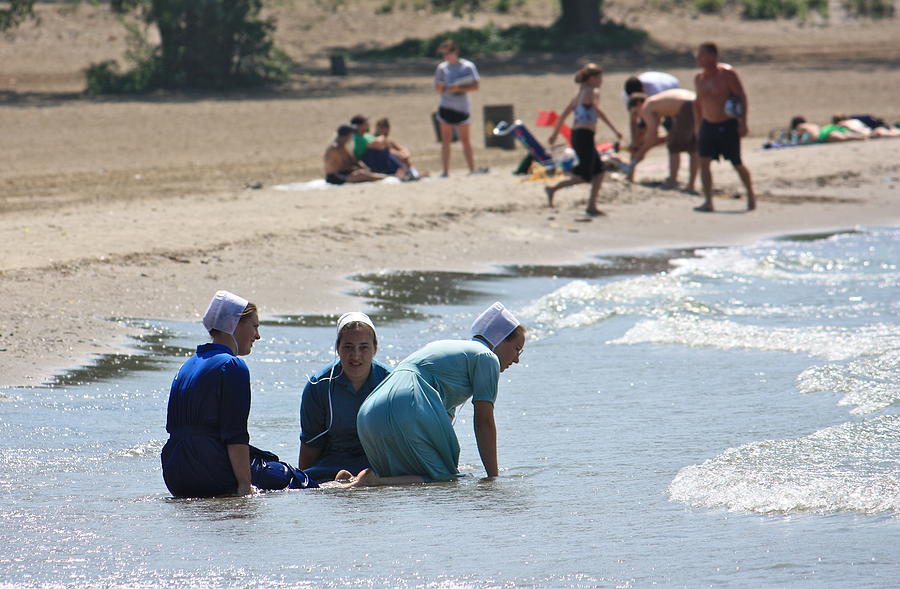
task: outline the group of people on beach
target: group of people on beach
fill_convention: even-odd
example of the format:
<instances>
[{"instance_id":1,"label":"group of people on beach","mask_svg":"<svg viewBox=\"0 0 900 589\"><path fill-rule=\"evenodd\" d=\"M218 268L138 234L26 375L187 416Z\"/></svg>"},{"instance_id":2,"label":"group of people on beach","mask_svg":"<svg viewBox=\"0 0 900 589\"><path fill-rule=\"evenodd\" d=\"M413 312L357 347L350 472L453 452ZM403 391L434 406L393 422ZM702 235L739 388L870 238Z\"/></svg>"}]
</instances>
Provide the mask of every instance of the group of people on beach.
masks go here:
<instances>
[{"instance_id":1,"label":"group of people on beach","mask_svg":"<svg viewBox=\"0 0 900 589\"><path fill-rule=\"evenodd\" d=\"M389 137L390 123L385 117L376 122L374 134L370 133L369 120L363 115L355 115L350 121L339 126L334 139L326 149L324 158L325 180L331 184L379 181L394 175L403 180L415 180L429 173L420 172L413 166L410 151ZM470 134L471 104L468 94L479 89L479 75L475 64L459 55L460 49L453 40L445 40L437 50L443 59L437 67L434 76L434 87L440 98L435 118L438 125L441 142L442 177L448 177L452 142L458 137L470 175L486 173L488 168L476 167Z\"/></svg>"},{"instance_id":2,"label":"group of people on beach","mask_svg":"<svg viewBox=\"0 0 900 589\"><path fill-rule=\"evenodd\" d=\"M669 176L663 185L676 187L681 153L689 153L690 169L687 190L694 191L696 174L700 172L704 201L695 211L713 212L711 162L722 157L731 162L747 192L748 210L756 209L756 201L750 174L741 157L741 138L747 135L748 100L738 74L731 66L719 62L717 45L707 41L699 46L695 57L701 70L694 78L695 91L683 89L675 76L661 72L648 72L629 78L625 84L625 106L629 114L631 160L620 167L626 171L628 179L633 181L637 167L652 147L665 143L669 152ZM577 71L574 82L580 87L561 114L549 139L551 144L555 142L562 126L569 115L573 115L571 144L578 158L578 164L573 170L573 176L544 187L549 206L553 206L555 194L559 189L581 183L590 183L590 190L586 213L592 216L604 214L597 206L599 192L607 167L596 150L594 137L598 120L603 120L620 140L623 136L610 122L599 106L599 89L602 82L602 69L591 62Z\"/></svg>"},{"instance_id":3,"label":"group of people on beach","mask_svg":"<svg viewBox=\"0 0 900 589\"><path fill-rule=\"evenodd\" d=\"M202 318L210 337L180 368L170 387L166 427L169 437L161 452L163 480L173 496L181 498L246 495L258 490L309 489L322 485L343 487L451 481L461 476L458 467L460 446L452 425L458 408L471 398L474 409L474 427L477 446L487 477L499 477L494 407L501 373L520 360L526 341L526 329L499 301L486 309L472 322L469 340L438 340L427 344L391 368L375 360L379 344L373 320L362 312L347 312L338 319L334 348L336 359L309 377L301 396L299 468L250 445L248 424L251 397L249 369L240 356L247 356L260 338L257 305L229 291L217 291Z\"/></svg>"}]
</instances>

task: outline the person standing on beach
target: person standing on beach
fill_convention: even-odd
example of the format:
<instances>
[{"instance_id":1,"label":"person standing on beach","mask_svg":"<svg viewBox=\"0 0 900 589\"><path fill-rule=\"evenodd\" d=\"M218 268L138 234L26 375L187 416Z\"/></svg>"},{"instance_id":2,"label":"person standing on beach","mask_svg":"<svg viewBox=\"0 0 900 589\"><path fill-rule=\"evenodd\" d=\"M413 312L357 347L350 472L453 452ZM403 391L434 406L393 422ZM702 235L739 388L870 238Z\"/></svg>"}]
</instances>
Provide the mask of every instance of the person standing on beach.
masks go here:
<instances>
[{"instance_id":1,"label":"person standing on beach","mask_svg":"<svg viewBox=\"0 0 900 589\"><path fill-rule=\"evenodd\" d=\"M624 82L623 103L628 109L628 101L632 94L637 93L644 94L647 98L666 90L680 88L680 82L675 76L663 72L652 71L645 72L637 76L631 76Z\"/></svg>"},{"instance_id":2,"label":"person standing on beach","mask_svg":"<svg viewBox=\"0 0 900 589\"><path fill-rule=\"evenodd\" d=\"M456 127L466 163L471 174L486 173L488 168L476 168L470 138L470 118L471 104L468 94L479 89L479 75L475 64L468 60L459 57L460 49L453 40L447 39L438 48L438 53L445 59L437 66L434 77L434 85L440 99L437 116L440 126L442 169L442 177L448 177L451 146L454 128Z\"/></svg>"},{"instance_id":3,"label":"person standing on beach","mask_svg":"<svg viewBox=\"0 0 900 589\"><path fill-rule=\"evenodd\" d=\"M695 129L698 140L698 149L701 180L705 199L704 203L694 209L701 212L713 212L711 162L721 156L730 161L747 190L747 210L755 210L756 204L750 173L741 160L740 139L748 134L747 118L748 108L747 98L737 72L731 67L718 62L718 49L715 43L707 42L699 46L696 58L701 71L694 77L697 98L694 102Z\"/></svg>"},{"instance_id":4,"label":"person standing on beach","mask_svg":"<svg viewBox=\"0 0 900 589\"><path fill-rule=\"evenodd\" d=\"M331 481L344 469L352 473L357 473L370 466L357 434L357 415L360 406L367 397L390 373L391 368L373 359L377 349L377 337L374 324L366 314L359 312L344 313L338 320L335 345L336 359L310 377L302 393L300 409L301 442L298 466L317 482Z\"/></svg>"},{"instance_id":5,"label":"person standing on beach","mask_svg":"<svg viewBox=\"0 0 900 589\"><path fill-rule=\"evenodd\" d=\"M623 135L614 127L599 106L600 87L602 83L602 69L594 63L590 63L579 69L574 78L575 83L579 85L579 90L562 112L549 139L550 145L556 141L562 125L571 112L574 116L571 137L572 147L578 157L579 163L573 170L573 176L545 187L548 204L552 208L555 191L562 188L586 182L591 185L586 214L592 217L605 214L596 206L605 171L595 144L596 121L600 118L613 130L619 140Z\"/></svg>"},{"instance_id":6,"label":"person standing on beach","mask_svg":"<svg viewBox=\"0 0 900 589\"><path fill-rule=\"evenodd\" d=\"M360 408L357 420L359 437L372 468L361 472L351 486L416 483L453 480L460 476L458 466L460 447L452 422L459 406L471 398L474 408L474 430L479 453L488 478L499 476L494 405L497 396L500 373L519 360L525 344L525 327L498 301L484 311L471 325L471 340L446 340L431 342L404 359L366 400Z\"/></svg>"}]
</instances>

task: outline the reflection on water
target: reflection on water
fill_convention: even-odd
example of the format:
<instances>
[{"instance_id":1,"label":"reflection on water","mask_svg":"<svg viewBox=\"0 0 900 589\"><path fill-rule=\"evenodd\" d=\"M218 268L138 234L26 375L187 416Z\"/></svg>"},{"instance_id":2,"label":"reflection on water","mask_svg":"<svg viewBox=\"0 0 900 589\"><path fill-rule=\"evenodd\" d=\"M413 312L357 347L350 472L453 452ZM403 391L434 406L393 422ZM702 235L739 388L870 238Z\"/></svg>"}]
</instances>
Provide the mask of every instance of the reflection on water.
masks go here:
<instances>
[{"instance_id":1,"label":"reflection on water","mask_svg":"<svg viewBox=\"0 0 900 589\"><path fill-rule=\"evenodd\" d=\"M146 323L135 320L112 319L114 321L123 322L133 327L139 327L150 331L131 337L134 352L111 353L98 355L90 364L64 372L51 378L44 386L52 388L61 388L92 383L106 382L126 378L131 374L137 372L158 370L166 365L166 358L186 357L194 352L192 348L169 345L172 335L162 328L155 328Z\"/></svg>"},{"instance_id":2,"label":"reflection on water","mask_svg":"<svg viewBox=\"0 0 900 589\"><path fill-rule=\"evenodd\" d=\"M162 500L175 507L179 518L184 518L193 521L222 521L252 519L257 517L264 512L264 504L253 497L227 497L186 499L166 497Z\"/></svg>"},{"instance_id":3,"label":"reflection on water","mask_svg":"<svg viewBox=\"0 0 900 589\"><path fill-rule=\"evenodd\" d=\"M525 277L551 277L578 279L589 279L640 274L654 274L672 269L671 260L675 258L685 259L695 257L695 248L668 250L648 254L644 256L605 256L600 258L601 262L576 265L512 265L504 266L505 270L514 276Z\"/></svg>"},{"instance_id":4,"label":"reflection on water","mask_svg":"<svg viewBox=\"0 0 900 589\"><path fill-rule=\"evenodd\" d=\"M776 240L780 241L803 242L809 242L826 240L835 236L842 235L849 235L860 234L862 231L854 230L845 230L841 231L836 231L805 234L794 234L782 236Z\"/></svg>"},{"instance_id":5,"label":"reflection on water","mask_svg":"<svg viewBox=\"0 0 900 589\"><path fill-rule=\"evenodd\" d=\"M360 587L496 588L595 587L894 587L898 576L900 465L898 355L900 229L835 233L810 240L767 241L751 246L611 257L584 266L512 267L488 274L414 273L361 275L359 294L379 321L380 359L392 364L429 339L465 334L474 315L496 296L530 326L525 361L502 374L496 409L501 478L485 481L472 428L472 405L461 407L455 427L461 445L461 479L452 483L403 487L269 492L246 498L180 500L168 499L159 468L169 381L180 360L204 333L198 324L152 323L151 338L138 341L137 352L168 368L166 374L140 368L109 369L108 376L73 377L56 388L21 388L0 406L0 582L25 587ZM250 439L290 460L297 456L297 406L305 377L332 358L334 316L281 317L269 322L259 348L247 359L253 385Z\"/></svg>"}]
</instances>

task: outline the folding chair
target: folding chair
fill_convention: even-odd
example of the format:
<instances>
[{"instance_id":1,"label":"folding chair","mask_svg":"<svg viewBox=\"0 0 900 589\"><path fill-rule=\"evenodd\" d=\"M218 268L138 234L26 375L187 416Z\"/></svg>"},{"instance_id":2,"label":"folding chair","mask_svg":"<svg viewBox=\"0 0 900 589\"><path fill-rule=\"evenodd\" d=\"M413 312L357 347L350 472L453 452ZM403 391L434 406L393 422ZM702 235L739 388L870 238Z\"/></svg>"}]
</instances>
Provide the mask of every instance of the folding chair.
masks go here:
<instances>
[{"instance_id":1,"label":"folding chair","mask_svg":"<svg viewBox=\"0 0 900 589\"><path fill-rule=\"evenodd\" d=\"M523 145L533 161L527 181L549 181L562 175L576 163L560 150L553 150L558 153L549 153L520 120L516 120L512 125L503 120L494 128L493 134L499 136L511 134Z\"/></svg>"}]
</instances>

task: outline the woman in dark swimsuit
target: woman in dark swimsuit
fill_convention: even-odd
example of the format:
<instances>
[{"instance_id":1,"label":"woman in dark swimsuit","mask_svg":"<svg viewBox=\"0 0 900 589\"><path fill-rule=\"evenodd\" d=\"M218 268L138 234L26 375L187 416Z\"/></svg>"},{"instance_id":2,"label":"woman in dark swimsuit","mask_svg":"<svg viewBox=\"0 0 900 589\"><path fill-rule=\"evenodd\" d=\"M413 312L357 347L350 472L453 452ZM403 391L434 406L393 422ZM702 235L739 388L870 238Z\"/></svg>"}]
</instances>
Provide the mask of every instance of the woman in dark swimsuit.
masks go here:
<instances>
[{"instance_id":1,"label":"woman in dark swimsuit","mask_svg":"<svg viewBox=\"0 0 900 589\"><path fill-rule=\"evenodd\" d=\"M563 111L549 140L551 144L555 142L561 126L571 112L574 116L571 139L571 144L579 159L579 163L573 170L573 176L545 187L549 207L553 205L553 198L556 191L562 188L586 182L592 184L585 214L592 216L605 214L597 208L597 201L604 174L604 169L595 145L595 132L598 118L602 119L613 131L620 140L623 135L615 128L599 107L599 89L602 83L602 69L591 62L579 70L574 78L580 89Z\"/></svg>"}]
</instances>

